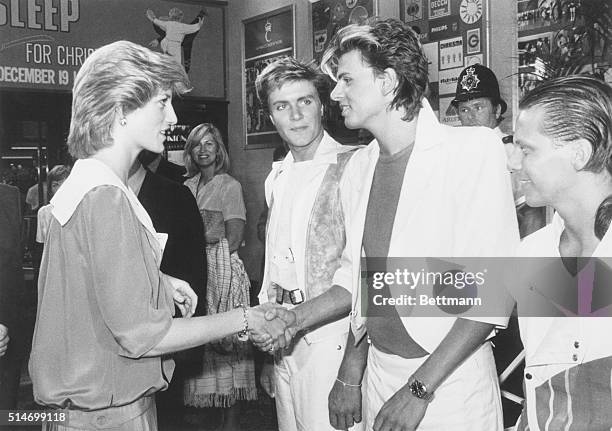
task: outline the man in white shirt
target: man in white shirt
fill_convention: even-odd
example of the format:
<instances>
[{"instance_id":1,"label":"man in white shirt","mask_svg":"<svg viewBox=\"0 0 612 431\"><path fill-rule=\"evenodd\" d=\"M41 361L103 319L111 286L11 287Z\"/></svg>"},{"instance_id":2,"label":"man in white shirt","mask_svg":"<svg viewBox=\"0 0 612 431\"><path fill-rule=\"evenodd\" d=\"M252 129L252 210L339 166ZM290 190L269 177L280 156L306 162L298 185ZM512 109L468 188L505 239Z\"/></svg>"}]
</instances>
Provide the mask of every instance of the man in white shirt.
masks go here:
<instances>
[{"instance_id":1,"label":"man in white shirt","mask_svg":"<svg viewBox=\"0 0 612 431\"><path fill-rule=\"evenodd\" d=\"M394 19L376 19L362 25L350 25L340 30L322 57L322 69L338 82L330 97L339 103L346 127L367 129L376 139L366 147L358 151L349 163L342 181L342 199L347 229L346 259L353 262L352 282L353 302L351 329L337 381L329 397L331 424L339 430L364 420L366 430L502 430L500 394L491 349L486 340L496 326L504 326L508 318L413 317L414 308L408 311L392 306L383 318L362 315L365 295L362 289L360 258L365 255L369 266L370 258L490 257L511 255L518 243L518 233L502 143L491 130L483 128L452 128L440 124L424 95L428 85L427 60L416 35L408 26Z\"/></svg>"},{"instance_id":2,"label":"man in white shirt","mask_svg":"<svg viewBox=\"0 0 612 431\"><path fill-rule=\"evenodd\" d=\"M279 431L329 430L327 397L335 380L343 354L349 328L350 294L350 266L341 259L345 243L345 229L340 200L339 183L353 148L341 145L325 132L322 122L324 107L329 91L326 76L291 58L284 58L266 67L256 79L257 93L282 139L288 146L289 152L283 161L274 162L265 186L269 214L267 223L264 278L259 296L260 303L276 302L292 309L296 316L298 333L289 347L275 353L273 374L270 366L265 367L262 376L262 385L276 400ZM274 345L260 347L274 351Z\"/></svg>"},{"instance_id":3,"label":"man in white shirt","mask_svg":"<svg viewBox=\"0 0 612 431\"><path fill-rule=\"evenodd\" d=\"M612 202L612 168L609 163L612 145L612 87L598 78L577 75L552 79L541 84L521 99L516 125L516 139L522 150L522 157L518 164L528 204L535 206L550 205L555 211L551 223L523 240L518 250L521 266L512 272L516 275L508 285L517 302L521 336L525 349L525 403L516 431L565 430L612 430L612 344L609 339L612 327L612 300L610 293L610 279L612 248L612 232L609 228Z\"/></svg>"}]
</instances>

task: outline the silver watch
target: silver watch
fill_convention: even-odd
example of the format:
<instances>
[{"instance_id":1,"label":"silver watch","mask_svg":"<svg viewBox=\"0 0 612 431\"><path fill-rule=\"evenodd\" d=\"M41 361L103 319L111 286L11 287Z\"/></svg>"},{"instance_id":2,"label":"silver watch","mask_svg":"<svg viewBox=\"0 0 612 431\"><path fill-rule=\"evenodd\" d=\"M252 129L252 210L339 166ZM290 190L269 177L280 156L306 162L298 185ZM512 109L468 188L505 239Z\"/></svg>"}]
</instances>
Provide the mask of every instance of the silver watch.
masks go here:
<instances>
[{"instance_id":1,"label":"silver watch","mask_svg":"<svg viewBox=\"0 0 612 431\"><path fill-rule=\"evenodd\" d=\"M433 392L429 392L426 385L417 379L412 376L408 383L410 390L413 395L418 398L426 401L430 401L433 397Z\"/></svg>"}]
</instances>

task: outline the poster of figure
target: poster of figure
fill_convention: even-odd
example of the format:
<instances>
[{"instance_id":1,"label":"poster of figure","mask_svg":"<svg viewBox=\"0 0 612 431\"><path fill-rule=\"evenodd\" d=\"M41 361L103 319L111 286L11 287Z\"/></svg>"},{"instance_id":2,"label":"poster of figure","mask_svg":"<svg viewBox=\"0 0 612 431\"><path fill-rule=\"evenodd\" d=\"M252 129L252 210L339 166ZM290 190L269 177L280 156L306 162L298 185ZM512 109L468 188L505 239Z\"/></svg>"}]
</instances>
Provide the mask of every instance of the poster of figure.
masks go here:
<instances>
[{"instance_id":1,"label":"poster of figure","mask_svg":"<svg viewBox=\"0 0 612 431\"><path fill-rule=\"evenodd\" d=\"M517 7L517 19L519 31L538 29L555 25L565 24L576 21L577 13L580 7L580 0L571 1L561 0L518 0Z\"/></svg>"},{"instance_id":2,"label":"poster of figure","mask_svg":"<svg viewBox=\"0 0 612 431\"><path fill-rule=\"evenodd\" d=\"M552 37L552 33L543 33L530 36L521 37L518 42L519 64L519 97L522 98L524 94L535 87L538 81L548 78L549 74L549 68L548 63L551 53Z\"/></svg>"},{"instance_id":3,"label":"poster of figure","mask_svg":"<svg viewBox=\"0 0 612 431\"><path fill-rule=\"evenodd\" d=\"M612 63L612 48L609 23L612 19L612 12L610 0L518 0L517 7L519 30L518 36L519 66L519 91L521 95L533 87L540 80L555 76L563 76L577 74L591 74L605 80L607 71Z\"/></svg>"},{"instance_id":4,"label":"poster of figure","mask_svg":"<svg viewBox=\"0 0 612 431\"><path fill-rule=\"evenodd\" d=\"M36 79L18 80L0 79L0 88L17 88L26 87L33 90L46 90L70 92L77 72L87 57L97 48L118 40L127 40L169 55L186 69L193 89L187 97L226 99L225 39L225 6L206 3L206 7L192 1L170 0L77 0L45 1L45 15L41 9L43 1L10 1L10 5L20 5L7 15L9 0L0 0L0 69L25 70ZM45 26L40 25L26 26L27 9L32 10L31 19L47 19ZM1 22L4 16L9 22Z\"/></svg>"},{"instance_id":5,"label":"poster of figure","mask_svg":"<svg viewBox=\"0 0 612 431\"><path fill-rule=\"evenodd\" d=\"M161 48L161 51L171 56L177 63L182 65L188 74L190 68L192 47L194 39L202 27L203 23L203 19L207 14L206 9L202 8L190 24L182 23L184 15L183 11L176 7L174 7L169 10L167 17L157 18L153 10L147 8L146 16L152 23L159 37L151 41L150 48Z\"/></svg>"},{"instance_id":6,"label":"poster of figure","mask_svg":"<svg viewBox=\"0 0 612 431\"><path fill-rule=\"evenodd\" d=\"M267 65L282 58L294 55L294 13L292 7L285 7L244 21L245 55L243 64L244 70L245 122L247 149L275 147L280 143L280 137L270 119L264 105L260 103L256 93L255 84L256 78Z\"/></svg>"},{"instance_id":7,"label":"poster of figure","mask_svg":"<svg viewBox=\"0 0 612 431\"><path fill-rule=\"evenodd\" d=\"M349 24L358 23L363 23L367 18L376 14L376 0L319 0L312 4L313 40L313 49L314 59L319 62L325 49L337 31L339 29Z\"/></svg>"}]
</instances>

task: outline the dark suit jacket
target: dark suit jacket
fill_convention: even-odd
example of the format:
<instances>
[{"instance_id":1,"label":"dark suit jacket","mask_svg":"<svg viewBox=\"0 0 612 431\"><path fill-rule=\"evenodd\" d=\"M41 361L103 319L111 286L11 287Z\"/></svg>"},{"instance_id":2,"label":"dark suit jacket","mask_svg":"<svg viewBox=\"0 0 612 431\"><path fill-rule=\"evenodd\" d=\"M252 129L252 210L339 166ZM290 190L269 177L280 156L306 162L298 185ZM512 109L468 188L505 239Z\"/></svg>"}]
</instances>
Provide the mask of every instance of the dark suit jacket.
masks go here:
<instances>
[{"instance_id":1,"label":"dark suit jacket","mask_svg":"<svg viewBox=\"0 0 612 431\"><path fill-rule=\"evenodd\" d=\"M22 219L20 194L18 188L0 183L0 323L10 328L19 317L16 309L19 304L17 298L23 289L23 275L22 262L23 252L21 236Z\"/></svg>"},{"instance_id":2,"label":"dark suit jacket","mask_svg":"<svg viewBox=\"0 0 612 431\"><path fill-rule=\"evenodd\" d=\"M188 188L147 170L146 175L138 195L140 201L149 214L151 218L156 231L168 234L168 240L164 252L161 265L162 272L177 278L187 281L198 296L198 306L195 315L205 315L206 284L207 278L204 230L203 224L196 201Z\"/></svg>"},{"instance_id":3,"label":"dark suit jacket","mask_svg":"<svg viewBox=\"0 0 612 431\"><path fill-rule=\"evenodd\" d=\"M184 167L168 161L162 156L156 170L155 174L159 175L178 183L181 184L187 179L184 175L186 173L186 169Z\"/></svg>"}]
</instances>

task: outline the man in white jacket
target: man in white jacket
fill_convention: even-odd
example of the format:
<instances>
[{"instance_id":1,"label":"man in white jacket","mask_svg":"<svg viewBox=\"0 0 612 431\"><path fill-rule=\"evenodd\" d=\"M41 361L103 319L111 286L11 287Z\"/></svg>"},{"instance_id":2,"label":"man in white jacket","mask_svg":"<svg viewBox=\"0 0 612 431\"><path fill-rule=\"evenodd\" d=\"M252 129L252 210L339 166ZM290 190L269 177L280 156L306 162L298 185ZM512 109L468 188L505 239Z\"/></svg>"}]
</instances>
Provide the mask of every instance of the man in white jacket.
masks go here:
<instances>
[{"instance_id":1,"label":"man in white jacket","mask_svg":"<svg viewBox=\"0 0 612 431\"><path fill-rule=\"evenodd\" d=\"M511 256L517 246L518 232L509 177L506 172L504 150L499 139L492 130L484 128L452 128L439 124L425 96L428 81L426 57L416 36L405 24L393 19L376 19L363 25L350 25L340 30L322 57L322 69L338 82L330 97L339 103L347 128L366 128L376 139L365 148L358 151L348 164L341 188L351 191L342 195L347 229L346 259L353 262L352 282L353 306L351 326L344 359L329 399L331 424L338 429L344 429L363 419L366 430L503 430L500 396L491 348L487 340L495 327L503 327L508 318L416 317L397 305L383 318L361 315L365 294L361 289L359 261L363 254L367 259L397 257L403 258Z\"/></svg>"},{"instance_id":2,"label":"man in white jacket","mask_svg":"<svg viewBox=\"0 0 612 431\"><path fill-rule=\"evenodd\" d=\"M265 185L269 215L267 224L264 278L259 298L260 302L277 302L292 310L296 317L298 334L288 348L275 352L273 373L269 365L262 372L263 387L276 398L279 431L331 430L328 418L327 396L332 387L344 352L349 326L351 266L341 259L345 244L345 228L340 199L339 184L346 164L354 153L354 147L341 145L326 133L322 124L324 101L330 96L326 76L292 58L284 58L266 67L256 79L257 95L269 112L272 121L289 150L284 160L274 163ZM274 345L260 347L274 350ZM291 321L286 314L279 316Z\"/></svg>"}]
</instances>

